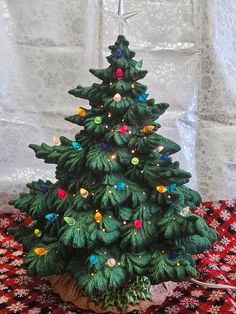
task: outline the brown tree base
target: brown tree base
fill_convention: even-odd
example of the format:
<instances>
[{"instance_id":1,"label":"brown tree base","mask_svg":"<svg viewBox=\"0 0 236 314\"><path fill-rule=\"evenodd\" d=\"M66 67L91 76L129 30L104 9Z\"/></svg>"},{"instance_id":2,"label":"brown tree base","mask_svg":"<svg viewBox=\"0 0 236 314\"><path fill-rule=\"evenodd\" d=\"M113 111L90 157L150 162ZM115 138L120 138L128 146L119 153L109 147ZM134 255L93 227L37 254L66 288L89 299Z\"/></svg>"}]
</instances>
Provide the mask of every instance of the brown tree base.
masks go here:
<instances>
[{"instance_id":1,"label":"brown tree base","mask_svg":"<svg viewBox=\"0 0 236 314\"><path fill-rule=\"evenodd\" d=\"M115 307L111 307L103 308L101 303L100 305L90 301L88 297L81 296L80 292L75 279L66 274L62 275L55 275L48 277L54 292L60 295L61 299L67 302L70 302L80 309L88 310L93 311L99 313L104 313L108 312L115 313L128 313L135 310L142 311L146 310L150 306L162 304L166 297L171 296L173 292L177 285L176 283L171 281L159 284L160 285L151 286L150 293L151 291L152 300L142 300L139 304L135 305L129 305L125 310L121 311Z\"/></svg>"}]
</instances>

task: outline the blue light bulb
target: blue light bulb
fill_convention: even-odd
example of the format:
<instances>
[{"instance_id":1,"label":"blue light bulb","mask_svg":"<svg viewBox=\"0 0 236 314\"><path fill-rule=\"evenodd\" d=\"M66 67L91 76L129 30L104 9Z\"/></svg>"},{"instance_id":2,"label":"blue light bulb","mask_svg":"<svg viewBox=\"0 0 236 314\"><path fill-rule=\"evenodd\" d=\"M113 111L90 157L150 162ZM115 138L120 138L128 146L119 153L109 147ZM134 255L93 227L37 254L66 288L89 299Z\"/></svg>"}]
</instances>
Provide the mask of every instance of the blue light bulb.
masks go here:
<instances>
[{"instance_id":1,"label":"blue light bulb","mask_svg":"<svg viewBox=\"0 0 236 314\"><path fill-rule=\"evenodd\" d=\"M47 220L52 222L56 220L58 218L58 214L54 213L49 213L45 215L45 219L47 219Z\"/></svg>"},{"instance_id":2,"label":"blue light bulb","mask_svg":"<svg viewBox=\"0 0 236 314\"><path fill-rule=\"evenodd\" d=\"M79 150L78 151L82 149L81 145L77 142L75 141L72 142L72 146L75 150Z\"/></svg>"},{"instance_id":3,"label":"blue light bulb","mask_svg":"<svg viewBox=\"0 0 236 314\"><path fill-rule=\"evenodd\" d=\"M89 259L91 264L96 264L98 260L98 256L96 255L91 255Z\"/></svg>"},{"instance_id":4,"label":"blue light bulb","mask_svg":"<svg viewBox=\"0 0 236 314\"><path fill-rule=\"evenodd\" d=\"M114 53L116 59L118 59L122 58L123 54L122 50L118 48L117 48Z\"/></svg>"},{"instance_id":5,"label":"blue light bulb","mask_svg":"<svg viewBox=\"0 0 236 314\"><path fill-rule=\"evenodd\" d=\"M143 93L138 96L138 100L141 102L145 102L149 95L148 93Z\"/></svg>"},{"instance_id":6,"label":"blue light bulb","mask_svg":"<svg viewBox=\"0 0 236 314\"><path fill-rule=\"evenodd\" d=\"M115 186L116 190L124 190L126 186L126 184L125 183L121 181L122 182L118 182Z\"/></svg>"}]
</instances>

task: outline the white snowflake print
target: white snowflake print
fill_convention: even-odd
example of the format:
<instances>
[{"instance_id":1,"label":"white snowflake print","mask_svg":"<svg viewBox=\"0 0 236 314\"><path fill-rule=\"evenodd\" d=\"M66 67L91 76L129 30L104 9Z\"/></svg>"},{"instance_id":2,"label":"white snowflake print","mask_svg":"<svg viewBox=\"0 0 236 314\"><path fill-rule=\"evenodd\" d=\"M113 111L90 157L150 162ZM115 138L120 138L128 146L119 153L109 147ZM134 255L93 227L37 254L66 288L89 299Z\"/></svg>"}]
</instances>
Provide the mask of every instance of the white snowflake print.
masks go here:
<instances>
[{"instance_id":1,"label":"white snowflake print","mask_svg":"<svg viewBox=\"0 0 236 314\"><path fill-rule=\"evenodd\" d=\"M11 253L13 254L11 255L18 256L22 256L23 254L23 252L21 251L16 251Z\"/></svg>"},{"instance_id":2,"label":"white snowflake print","mask_svg":"<svg viewBox=\"0 0 236 314\"><path fill-rule=\"evenodd\" d=\"M16 242L13 240L7 240L9 241L5 241L2 245L2 247L8 248L13 246L18 244L16 243L18 242Z\"/></svg>"},{"instance_id":3,"label":"white snowflake print","mask_svg":"<svg viewBox=\"0 0 236 314\"><path fill-rule=\"evenodd\" d=\"M15 282L19 284L20 285L27 285L33 281L34 280L30 277L26 275L22 275L15 279Z\"/></svg>"},{"instance_id":4,"label":"white snowflake print","mask_svg":"<svg viewBox=\"0 0 236 314\"><path fill-rule=\"evenodd\" d=\"M222 246L218 245L214 245L213 248L215 251L221 252L225 250L226 249Z\"/></svg>"},{"instance_id":5,"label":"white snowflake print","mask_svg":"<svg viewBox=\"0 0 236 314\"><path fill-rule=\"evenodd\" d=\"M236 314L236 304L234 307L230 308L230 312L234 314Z\"/></svg>"},{"instance_id":6,"label":"white snowflake print","mask_svg":"<svg viewBox=\"0 0 236 314\"><path fill-rule=\"evenodd\" d=\"M188 289L192 284L191 282L187 281L183 281L179 283L178 282L178 286L184 289Z\"/></svg>"},{"instance_id":7,"label":"white snowflake print","mask_svg":"<svg viewBox=\"0 0 236 314\"><path fill-rule=\"evenodd\" d=\"M9 298L5 296L3 296L1 297L0 295L0 304L6 303L7 302Z\"/></svg>"},{"instance_id":8,"label":"white snowflake print","mask_svg":"<svg viewBox=\"0 0 236 314\"><path fill-rule=\"evenodd\" d=\"M228 266L224 265L220 267L221 269L222 270L228 272L232 269Z\"/></svg>"},{"instance_id":9,"label":"white snowflake print","mask_svg":"<svg viewBox=\"0 0 236 314\"><path fill-rule=\"evenodd\" d=\"M9 259L5 257L2 257L0 260L0 265L4 265L9 262Z\"/></svg>"},{"instance_id":10,"label":"white snowflake print","mask_svg":"<svg viewBox=\"0 0 236 314\"><path fill-rule=\"evenodd\" d=\"M41 313L41 309L39 308L35 308L37 307L30 309L28 310L28 314L40 314Z\"/></svg>"},{"instance_id":11,"label":"white snowflake print","mask_svg":"<svg viewBox=\"0 0 236 314\"><path fill-rule=\"evenodd\" d=\"M14 272L18 275L22 275L27 273L26 269L22 269L24 268L20 269L19 269Z\"/></svg>"},{"instance_id":12,"label":"white snowflake print","mask_svg":"<svg viewBox=\"0 0 236 314\"><path fill-rule=\"evenodd\" d=\"M47 292L48 290L52 290L51 286L49 284L45 283L39 285L35 288L38 290L42 292Z\"/></svg>"},{"instance_id":13,"label":"white snowflake print","mask_svg":"<svg viewBox=\"0 0 236 314\"><path fill-rule=\"evenodd\" d=\"M208 299L214 301L219 301L222 297L223 299L224 293L225 295L224 291L218 290L213 290Z\"/></svg>"},{"instance_id":14,"label":"white snowflake print","mask_svg":"<svg viewBox=\"0 0 236 314\"><path fill-rule=\"evenodd\" d=\"M26 217L26 213L19 211L16 212L16 213L12 215L12 219L13 218L15 222L22 222Z\"/></svg>"},{"instance_id":15,"label":"white snowflake print","mask_svg":"<svg viewBox=\"0 0 236 314\"><path fill-rule=\"evenodd\" d=\"M236 280L236 273L232 273L228 274L228 277L233 280Z\"/></svg>"},{"instance_id":16,"label":"white snowflake print","mask_svg":"<svg viewBox=\"0 0 236 314\"><path fill-rule=\"evenodd\" d=\"M23 309L27 307L26 305L20 302L18 302L16 303L11 305L6 308L10 309L8 310L11 311L14 313L16 313L23 310Z\"/></svg>"},{"instance_id":17,"label":"white snowflake print","mask_svg":"<svg viewBox=\"0 0 236 314\"><path fill-rule=\"evenodd\" d=\"M213 260L218 261L219 261L220 257L220 256L216 254L212 254L210 255Z\"/></svg>"},{"instance_id":18,"label":"white snowflake print","mask_svg":"<svg viewBox=\"0 0 236 314\"><path fill-rule=\"evenodd\" d=\"M0 290L5 290L9 288L4 284L0 282Z\"/></svg>"},{"instance_id":19,"label":"white snowflake print","mask_svg":"<svg viewBox=\"0 0 236 314\"><path fill-rule=\"evenodd\" d=\"M3 229L8 227L10 223L8 218L1 218L0 221L0 228L4 228Z\"/></svg>"},{"instance_id":20,"label":"white snowflake print","mask_svg":"<svg viewBox=\"0 0 236 314\"><path fill-rule=\"evenodd\" d=\"M192 257L196 260L197 259L201 259L205 257L206 256L202 253L198 254L196 254ZM206 251L205 250L205 252L206 252Z\"/></svg>"},{"instance_id":21,"label":"white snowflake print","mask_svg":"<svg viewBox=\"0 0 236 314\"><path fill-rule=\"evenodd\" d=\"M220 239L220 241L219 242L224 245L228 245L230 243L230 239L224 236Z\"/></svg>"},{"instance_id":22,"label":"white snowflake print","mask_svg":"<svg viewBox=\"0 0 236 314\"><path fill-rule=\"evenodd\" d=\"M213 304L209 310L209 313L214 314L218 314L220 310L221 307L219 306L215 306Z\"/></svg>"},{"instance_id":23,"label":"white snowflake print","mask_svg":"<svg viewBox=\"0 0 236 314\"><path fill-rule=\"evenodd\" d=\"M207 214L205 213L210 209L208 208L202 204L200 204L195 210L194 212L201 217L205 217L203 216Z\"/></svg>"},{"instance_id":24,"label":"white snowflake print","mask_svg":"<svg viewBox=\"0 0 236 314\"><path fill-rule=\"evenodd\" d=\"M215 229L217 229L220 225L221 224L217 221L215 220L217 219L213 219L211 223L210 224L211 227Z\"/></svg>"},{"instance_id":25,"label":"white snowflake print","mask_svg":"<svg viewBox=\"0 0 236 314\"><path fill-rule=\"evenodd\" d=\"M230 200L226 200L225 203L227 207L234 207L236 204L236 200L232 200L234 199Z\"/></svg>"},{"instance_id":26,"label":"white snowflake print","mask_svg":"<svg viewBox=\"0 0 236 314\"><path fill-rule=\"evenodd\" d=\"M23 260L17 260L17 259L13 261L10 263L10 265L15 266L21 266L23 264Z\"/></svg>"},{"instance_id":27,"label":"white snowflake print","mask_svg":"<svg viewBox=\"0 0 236 314\"><path fill-rule=\"evenodd\" d=\"M180 312L180 308L178 306L174 305L172 306L166 307L164 310L165 313L168 314L176 314Z\"/></svg>"},{"instance_id":28,"label":"white snowflake print","mask_svg":"<svg viewBox=\"0 0 236 314\"><path fill-rule=\"evenodd\" d=\"M214 202L212 203L212 207L214 210L218 210L220 208L221 204L218 202Z\"/></svg>"},{"instance_id":29,"label":"white snowflake print","mask_svg":"<svg viewBox=\"0 0 236 314\"><path fill-rule=\"evenodd\" d=\"M37 300L38 302L47 303L55 303L56 298L52 295L45 293L44 293L38 297Z\"/></svg>"},{"instance_id":30,"label":"white snowflake print","mask_svg":"<svg viewBox=\"0 0 236 314\"><path fill-rule=\"evenodd\" d=\"M184 295L179 291L174 291L173 293L173 297L178 298L182 297Z\"/></svg>"},{"instance_id":31,"label":"white snowflake print","mask_svg":"<svg viewBox=\"0 0 236 314\"><path fill-rule=\"evenodd\" d=\"M2 257L0 262L3 264L6 263L8 263L11 259L8 258L4 256L5 257Z\"/></svg>"},{"instance_id":32,"label":"white snowflake print","mask_svg":"<svg viewBox=\"0 0 236 314\"><path fill-rule=\"evenodd\" d=\"M212 263L208 264L208 268L216 270L220 269L219 268L216 264L210 264Z\"/></svg>"},{"instance_id":33,"label":"white snowflake print","mask_svg":"<svg viewBox=\"0 0 236 314\"><path fill-rule=\"evenodd\" d=\"M195 298L191 297L186 297L184 298L180 301L180 302L182 306L186 306L184 307L191 309L189 308L194 308L199 305L199 301Z\"/></svg>"},{"instance_id":34,"label":"white snowflake print","mask_svg":"<svg viewBox=\"0 0 236 314\"><path fill-rule=\"evenodd\" d=\"M0 254L3 255L8 251L5 249L0 249Z\"/></svg>"},{"instance_id":35,"label":"white snowflake print","mask_svg":"<svg viewBox=\"0 0 236 314\"><path fill-rule=\"evenodd\" d=\"M226 210L223 210L220 215L220 216L222 219L222 220L226 221L230 218L231 214Z\"/></svg>"},{"instance_id":36,"label":"white snowflake print","mask_svg":"<svg viewBox=\"0 0 236 314\"><path fill-rule=\"evenodd\" d=\"M15 289L14 294L15 296L19 297L23 297L28 295L29 293L29 289Z\"/></svg>"},{"instance_id":37,"label":"white snowflake print","mask_svg":"<svg viewBox=\"0 0 236 314\"><path fill-rule=\"evenodd\" d=\"M231 229L236 232L236 221L234 222L230 225L230 227Z\"/></svg>"},{"instance_id":38,"label":"white snowflake print","mask_svg":"<svg viewBox=\"0 0 236 314\"><path fill-rule=\"evenodd\" d=\"M235 253L236 253L236 245L234 245L231 249L232 252Z\"/></svg>"},{"instance_id":39,"label":"white snowflake print","mask_svg":"<svg viewBox=\"0 0 236 314\"><path fill-rule=\"evenodd\" d=\"M193 290L192 292L191 290L191 295L194 297L198 297L204 294L203 293L201 290Z\"/></svg>"},{"instance_id":40,"label":"white snowflake print","mask_svg":"<svg viewBox=\"0 0 236 314\"><path fill-rule=\"evenodd\" d=\"M227 255L225 258L226 262L231 265L235 265L236 263L236 255Z\"/></svg>"},{"instance_id":41,"label":"white snowflake print","mask_svg":"<svg viewBox=\"0 0 236 314\"><path fill-rule=\"evenodd\" d=\"M1 233L0 236L0 241L3 241L5 238Z\"/></svg>"},{"instance_id":42,"label":"white snowflake print","mask_svg":"<svg viewBox=\"0 0 236 314\"><path fill-rule=\"evenodd\" d=\"M9 271L9 269L5 268L1 268L0 271L0 273L5 273Z\"/></svg>"}]
</instances>

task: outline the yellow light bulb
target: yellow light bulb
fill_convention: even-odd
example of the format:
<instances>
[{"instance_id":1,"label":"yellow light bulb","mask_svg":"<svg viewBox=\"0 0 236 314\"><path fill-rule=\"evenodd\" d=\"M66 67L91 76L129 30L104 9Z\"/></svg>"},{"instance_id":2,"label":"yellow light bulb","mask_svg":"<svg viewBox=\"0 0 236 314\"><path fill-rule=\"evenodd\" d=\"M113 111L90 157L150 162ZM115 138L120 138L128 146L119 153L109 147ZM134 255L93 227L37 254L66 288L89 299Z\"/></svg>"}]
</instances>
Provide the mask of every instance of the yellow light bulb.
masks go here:
<instances>
[{"instance_id":1,"label":"yellow light bulb","mask_svg":"<svg viewBox=\"0 0 236 314\"><path fill-rule=\"evenodd\" d=\"M36 248L34 250L35 254L39 255L40 256L47 254L48 251L45 249L41 247Z\"/></svg>"},{"instance_id":2,"label":"yellow light bulb","mask_svg":"<svg viewBox=\"0 0 236 314\"><path fill-rule=\"evenodd\" d=\"M139 162L139 158L138 157L134 157L131 159L131 163L134 165L137 165Z\"/></svg>"},{"instance_id":3,"label":"yellow light bulb","mask_svg":"<svg viewBox=\"0 0 236 314\"><path fill-rule=\"evenodd\" d=\"M35 230L34 228L34 234L36 237L40 237L42 234L41 230L36 228Z\"/></svg>"},{"instance_id":4,"label":"yellow light bulb","mask_svg":"<svg viewBox=\"0 0 236 314\"><path fill-rule=\"evenodd\" d=\"M95 221L97 222L95 223L100 223L101 222L103 218L102 214L98 211L97 211L94 216Z\"/></svg>"},{"instance_id":5,"label":"yellow light bulb","mask_svg":"<svg viewBox=\"0 0 236 314\"><path fill-rule=\"evenodd\" d=\"M165 193L166 191L166 187L164 186L157 186L156 189L159 193Z\"/></svg>"},{"instance_id":6,"label":"yellow light bulb","mask_svg":"<svg viewBox=\"0 0 236 314\"><path fill-rule=\"evenodd\" d=\"M79 116L84 117L86 114L87 113L85 109L81 107L78 107L76 110L76 112Z\"/></svg>"},{"instance_id":7,"label":"yellow light bulb","mask_svg":"<svg viewBox=\"0 0 236 314\"><path fill-rule=\"evenodd\" d=\"M140 129L140 132L147 132L151 131L156 127L152 125L148 125Z\"/></svg>"}]
</instances>

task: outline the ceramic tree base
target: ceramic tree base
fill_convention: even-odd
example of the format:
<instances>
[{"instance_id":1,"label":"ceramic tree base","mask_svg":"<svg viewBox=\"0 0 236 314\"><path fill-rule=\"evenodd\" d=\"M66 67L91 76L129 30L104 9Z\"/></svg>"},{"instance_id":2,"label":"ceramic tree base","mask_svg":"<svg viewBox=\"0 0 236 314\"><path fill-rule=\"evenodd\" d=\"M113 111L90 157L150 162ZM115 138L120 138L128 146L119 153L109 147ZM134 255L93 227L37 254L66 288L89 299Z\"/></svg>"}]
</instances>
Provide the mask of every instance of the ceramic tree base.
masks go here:
<instances>
[{"instance_id":1,"label":"ceramic tree base","mask_svg":"<svg viewBox=\"0 0 236 314\"><path fill-rule=\"evenodd\" d=\"M114 307L102 308L102 304L97 304L90 301L88 297L81 296L75 279L66 274L62 275L56 275L48 277L54 292L60 295L61 299L67 302L70 302L80 309L88 310L93 311L99 313L104 313L108 312L115 313L127 313L135 310L142 311L153 305L158 305L162 304L166 297L171 296L173 292L177 285L176 283L171 281L159 284L160 285L151 286L150 292L151 292L152 299L143 301L136 305L129 305L126 309L122 311Z\"/></svg>"}]
</instances>

